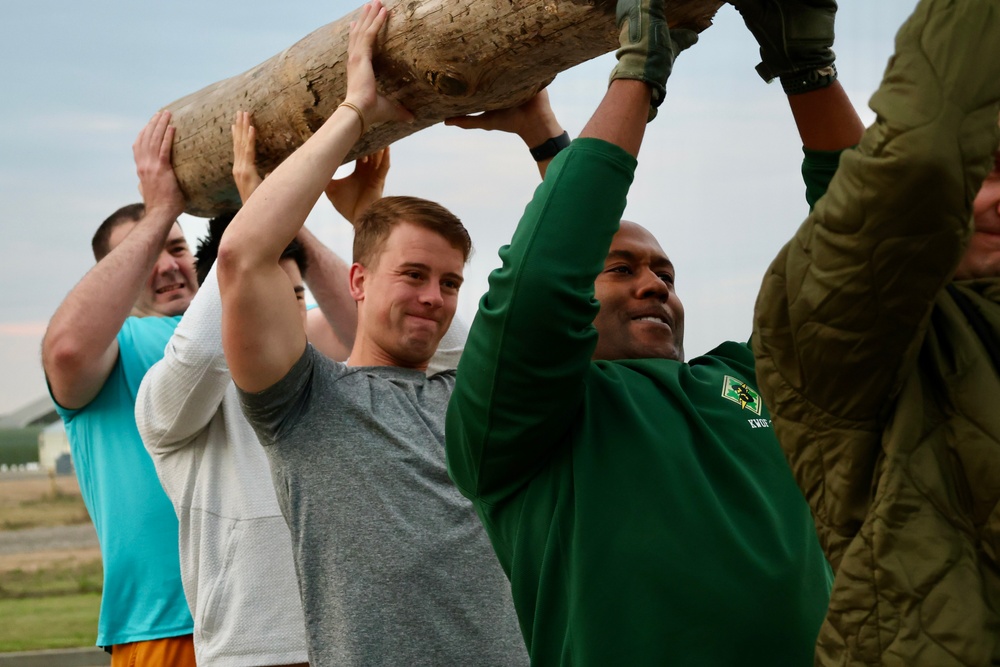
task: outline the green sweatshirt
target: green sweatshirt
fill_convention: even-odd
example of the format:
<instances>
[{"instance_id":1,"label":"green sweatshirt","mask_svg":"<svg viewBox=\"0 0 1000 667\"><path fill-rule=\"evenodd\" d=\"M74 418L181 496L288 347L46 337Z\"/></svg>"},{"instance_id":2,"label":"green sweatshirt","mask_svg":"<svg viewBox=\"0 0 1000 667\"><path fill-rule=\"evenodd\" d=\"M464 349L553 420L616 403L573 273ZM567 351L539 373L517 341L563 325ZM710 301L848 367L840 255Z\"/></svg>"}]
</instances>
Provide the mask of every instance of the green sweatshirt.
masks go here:
<instances>
[{"instance_id":1,"label":"green sweatshirt","mask_svg":"<svg viewBox=\"0 0 1000 667\"><path fill-rule=\"evenodd\" d=\"M752 355L745 344L729 342L688 363L659 359L591 362L596 342L594 284L619 223L636 162L630 155L607 142L579 139L554 160L509 245L500 251L503 267L494 272L469 336L447 418L447 450L450 475L476 507L512 585L513 597L533 665L808 665L828 600L829 574L808 509L785 462L756 389Z\"/></svg>"}]
</instances>

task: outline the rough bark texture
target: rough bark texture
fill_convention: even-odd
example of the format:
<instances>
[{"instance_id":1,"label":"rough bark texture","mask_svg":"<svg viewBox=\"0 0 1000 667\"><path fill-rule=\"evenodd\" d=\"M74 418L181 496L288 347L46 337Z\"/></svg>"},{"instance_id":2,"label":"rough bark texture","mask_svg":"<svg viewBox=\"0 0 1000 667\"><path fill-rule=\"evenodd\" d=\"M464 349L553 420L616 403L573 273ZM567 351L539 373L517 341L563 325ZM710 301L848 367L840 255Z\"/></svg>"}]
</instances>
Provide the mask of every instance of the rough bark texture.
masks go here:
<instances>
[{"instance_id":1,"label":"rough bark texture","mask_svg":"<svg viewBox=\"0 0 1000 667\"><path fill-rule=\"evenodd\" d=\"M412 110L418 119L412 124L387 123L371 128L355 147L347 160L365 155L447 117L512 106L526 100L563 70L617 48L613 0L402 0L384 3L392 11L374 63L380 89ZM357 11L319 29L281 53L245 73L217 83L167 105L177 129L173 157L175 171L188 200L187 213L209 217L240 205L231 174L232 154L230 127L237 109L251 111L258 134L258 165L263 174L272 170L314 132L336 110L346 88L346 56L348 28ZM670 23L705 30L724 0L674 0L670 10Z\"/></svg>"}]
</instances>

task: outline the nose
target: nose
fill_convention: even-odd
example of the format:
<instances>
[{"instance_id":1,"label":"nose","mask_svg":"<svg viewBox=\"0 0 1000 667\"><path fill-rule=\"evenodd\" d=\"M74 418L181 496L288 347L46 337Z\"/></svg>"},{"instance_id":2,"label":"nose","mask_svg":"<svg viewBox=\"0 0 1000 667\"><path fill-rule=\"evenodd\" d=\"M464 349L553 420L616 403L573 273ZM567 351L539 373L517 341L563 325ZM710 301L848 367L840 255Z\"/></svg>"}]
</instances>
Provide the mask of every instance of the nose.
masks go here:
<instances>
[{"instance_id":1,"label":"nose","mask_svg":"<svg viewBox=\"0 0 1000 667\"><path fill-rule=\"evenodd\" d=\"M637 275L636 290L636 296L641 299L651 298L655 298L665 302L669 295L669 288L665 282L653 271L647 268L643 268Z\"/></svg>"},{"instance_id":2,"label":"nose","mask_svg":"<svg viewBox=\"0 0 1000 667\"><path fill-rule=\"evenodd\" d=\"M428 281L427 285L420 293L420 302L425 305L432 308L438 308L442 306L444 301L440 285L433 281Z\"/></svg>"},{"instance_id":3,"label":"nose","mask_svg":"<svg viewBox=\"0 0 1000 667\"><path fill-rule=\"evenodd\" d=\"M161 275L179 271L179 265L175 257L171 253L164 250L160 255L155 266L155 271Z\"/></svg>"}]
</instances>

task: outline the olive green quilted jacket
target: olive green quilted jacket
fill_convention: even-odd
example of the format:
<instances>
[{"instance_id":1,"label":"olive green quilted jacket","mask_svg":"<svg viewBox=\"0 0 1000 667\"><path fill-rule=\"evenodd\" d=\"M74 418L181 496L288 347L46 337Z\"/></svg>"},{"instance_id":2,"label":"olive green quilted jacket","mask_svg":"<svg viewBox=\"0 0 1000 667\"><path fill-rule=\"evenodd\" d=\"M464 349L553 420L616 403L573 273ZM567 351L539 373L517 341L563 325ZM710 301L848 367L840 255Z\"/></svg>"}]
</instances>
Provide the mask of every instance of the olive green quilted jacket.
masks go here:
<instances>
[{"instance_id":1,"label":"olive green quilted jacket","mask_svg":"<svg viewBox=\"0 0 1000 667\"><path fill-rule=\"evenodd\" d=\"M759 385L772 414L776 432L812 510L822 544L836 572L830 608L818 639L816 661L820 665L1000 665L1000 377L988 353L989 345L1000 348L1000 279L952 283L984 321L979 335L947 288L971 233L971 203L997 151L1000 90L1000 0L923 0L897 37L897 51L871 104L878 117L856 150L845 151L828 192L768 270L758 299L753 340Z\"/></svg>"}]
</instances>

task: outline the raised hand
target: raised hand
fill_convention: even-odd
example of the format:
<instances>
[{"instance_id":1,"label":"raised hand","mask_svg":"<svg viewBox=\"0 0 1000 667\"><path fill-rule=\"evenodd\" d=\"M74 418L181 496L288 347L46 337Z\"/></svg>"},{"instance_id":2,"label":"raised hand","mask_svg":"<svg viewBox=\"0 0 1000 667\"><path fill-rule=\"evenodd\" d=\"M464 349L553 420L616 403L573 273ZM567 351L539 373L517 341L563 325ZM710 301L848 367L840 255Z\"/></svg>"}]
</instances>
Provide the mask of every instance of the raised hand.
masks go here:
<instances>
[{"instance_id":1,"label":"raised hand","mask_svg":"<svg viewBox=\"0 0 1000 667\"><path fill-rule=\"evenodd\" d=\"M133 153L139 179L139 189L145 203L147 215L150 211L162 211L165 216L175 218L184 211L185 199L174 174L171 163L172 146L176 128L169 125L171 115L168 110L156 113L139 134L133 146Z\"/></svg>"},{"instance_id":2,"label":"raised hand","mask_svg":"<svg viewBox=\"0 0 1000 667\"><path fill-rule=\"evenodd\" d=\"M231 127L234 157L233 164L233 175L241 200L245 204L249 197L261 183L262 179L256 167L256 132L251 120L250 113L245 111L238 111L234 123Z\"/></svg>"},{"instance_id":3,"label":"raised hand","mask_svg":"<svg viewBox=\"0 0 1000 667\"><path fill-rule=\"evenodd\" d=\"M339 213L353 225L358 218L372 203L381 198L390 164L389 147L357 160L352 174L344 178L331 180L325 190L325 194Z\"/></svg>"},{"instance_id":4,"label":"raised hand","mask_svg":"<svg viewBox=\"0 0 1000 667\"><path fill-rule=\"evenodd\" d=\"M347 90L344 104L355 109L361 117L362 131L375 124L388 121L412 121L413 115L400 104L378 93L372 63L375 41L387 18L388 13L378 0L374 0L363 7L359 19L351 23L348 48L347 77Z\"/></svg>"},{"instance_id":5,"label":"raised hand","mask_svg":"<svg viewBox=\"0 0 1000 667\"><path fill-rule=\"evenodd\" d=\"M836 0L731 0L760 46L761 63L755 68L766 82L779 76L787 94L799 94L827 86L836 78L833 49L835 17L837 8Z\"/></svg>"},{"instance_id":6,"label":"raised hand","mask_svg":"<svg viewBox=\"0 0 1000 667\"><path fill-rule=\"evenodd\" d=\"M666 82L671 72L674 61L679 53L697 42L698 36L694 31L682 28L669 29L665 12L665 0L618 0L616 8L616 24L619 30L620 47L616 53L618 63L611 73L610 80L623 79L640 80L649 85L651 90L651 105L648 117L651 121L655 117L657 108L664 100Z\"/></svg>"},{"instance_id":7,"label":"raised hand","mask_svg":"<svg viewBox=\"0 0 1000 667\"><path fill-rule=\"evenodd\" d=\"M547 92L544 88L531 98L519 106L485 112L478 115L447 118L444 124L465 129L480 129L490 131L494 130L516 134L531 148L536 146L562 133L562 128L559 124L552 110Z\"/></svg>"}]
</instances>

